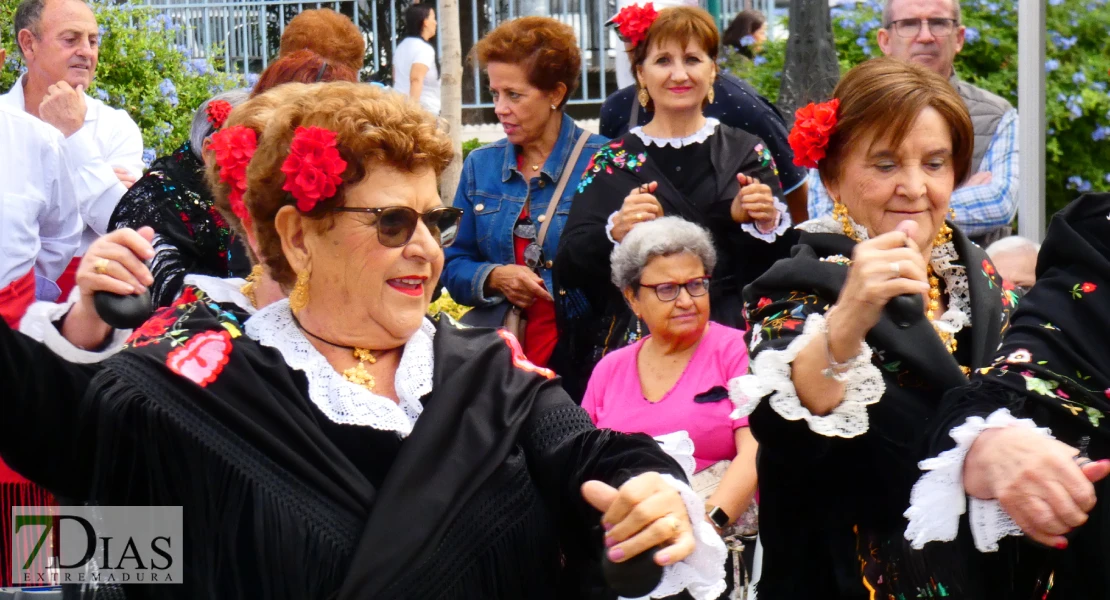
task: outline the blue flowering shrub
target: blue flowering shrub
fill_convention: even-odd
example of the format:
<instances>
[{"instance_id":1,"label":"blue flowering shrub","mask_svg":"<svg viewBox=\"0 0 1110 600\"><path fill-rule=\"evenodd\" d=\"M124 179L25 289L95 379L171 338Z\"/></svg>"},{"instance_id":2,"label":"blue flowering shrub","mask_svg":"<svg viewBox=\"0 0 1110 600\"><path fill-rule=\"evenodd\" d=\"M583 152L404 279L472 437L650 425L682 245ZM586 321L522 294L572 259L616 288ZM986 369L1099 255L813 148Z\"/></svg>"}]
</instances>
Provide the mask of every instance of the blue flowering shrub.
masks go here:
<instances>
[{"instance_id":1,"label":"blue flowering shrub","mask_svg":"<svg viewBox=\"0 0 1110 600\"><path fill-rule=\"evenodd\" d=\"M187 139L195 110L204 101L216 93L246 84L241 76L225 74L218 63L189 57L186 48L176 46L172 34L179 25L163 14L100 1L92 3L100 28L99 62L96 77L88 93L113 107L125 109L142 130L147 164L155 157L168 154ZM8 58L0 75L0 93L8 91L25 68L11 35L13 15L19 0L0 0L0 26Z\"/></svg>"},{"instance_id":2,"label":"blue flowering shrub","mask_svg":"<svg viewBox=\"0 0 1110 600\"><path fill-rule=\"evenodd\" d=\"M1110 189L1110 42L1110 0L1047 0L1046 92L1046 205L1049 216L1063 207L1081 192ZM962 79L1002 96L1017 107L1017 0L962 0L962 19L966 26L965 45L955 62L957 71ZM873 0L831 8L841 72L869 58L881 55L874 35L881 24L881 2ZM765 65L739 64L736 70L772 101L778 97L784 41L769 42L764 49ZM732 67L741 61L729 60L724 65Z\"/></svg>"}]
</instances>

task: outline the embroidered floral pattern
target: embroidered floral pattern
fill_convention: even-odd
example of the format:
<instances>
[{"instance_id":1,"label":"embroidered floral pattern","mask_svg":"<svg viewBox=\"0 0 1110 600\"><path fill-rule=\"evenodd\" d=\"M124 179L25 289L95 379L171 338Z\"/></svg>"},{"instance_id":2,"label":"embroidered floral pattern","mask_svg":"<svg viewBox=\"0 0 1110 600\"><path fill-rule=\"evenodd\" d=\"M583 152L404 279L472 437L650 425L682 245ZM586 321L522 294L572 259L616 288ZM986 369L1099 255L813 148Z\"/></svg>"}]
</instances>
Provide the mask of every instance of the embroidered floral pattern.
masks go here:
<instances>
[{"instance_id":1,"label":"embroidered floral pattern","mask_svg":"<svg viewBox=\"0 0 1110 600\"><path fill-rule=\"evenodd\" d=\"M1073 299L1082 299L1085 293L1094 293L1097 289L1097 285L1090 282L1085 282L1081 284L1078 283L1073 286L1071 290L1071 295Z\"/></svg>"},{"instance_id":2,"label":"embroidered floral pattern","mask_svg":"<svg viewBox=\"0 0 1110 600\"><path fill-rule=\"evenodd\" d=\"M226 331L205 331L191 338L183 345L170 352L166 360L166 365L174 372L204 387L216 379L229 360L232 347L230 334Z\"/></svg>"},{"instance_id":3,"label":"embroidered floral pattern","mask_svg":"<svg viewBox=\"0 0 1110 600\"><path fill-rule=\"evenodd\" d=\"M643 152L636 154L632 154L623 149L623 141L616 141L602 147L590 160L583 176L577 187L577 192L581 193L594 180L595 176L603 171L608 174L612 174L615 168L627 170L634 173L638 173L646 161L647 155Z\"/></svg>"},{"instance_id":4,"label":"embroidered floral pattern","mask_svg":"<svg viewBox=\"0 0 1110 600\"><path fill-rule=\"evenodd\" d=\"M759 159L761 166L770 168L777 177L779 173L777 166L769 149L760 143L754 147L754 151Z\"/></svg>"}]
</instances>

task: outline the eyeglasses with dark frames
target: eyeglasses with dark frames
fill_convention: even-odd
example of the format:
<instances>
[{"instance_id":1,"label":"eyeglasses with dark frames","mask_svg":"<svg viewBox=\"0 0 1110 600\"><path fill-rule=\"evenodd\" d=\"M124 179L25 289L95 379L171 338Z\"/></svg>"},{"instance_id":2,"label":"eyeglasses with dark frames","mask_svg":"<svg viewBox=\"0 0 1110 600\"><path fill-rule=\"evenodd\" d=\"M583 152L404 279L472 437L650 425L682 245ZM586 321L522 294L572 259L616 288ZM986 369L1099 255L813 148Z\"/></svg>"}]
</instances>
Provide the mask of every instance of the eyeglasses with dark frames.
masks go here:
<instances>
[{"instance_id":1,"label":"eyeglasses with dark frames","mask_svg":"<svg viewBox=\"0 0 1110 600\"><path fill-rule=\"evenodd\" d=\"M927 23L930 33L937 38L946 37L952 34L958 24L957 19L945 18L929 18L927 19L903 19L892 21L885 26L886 29L892 29L900 36L906 38L914 38L919 34L923 23Z\"/></svg>"},{"instance_id":2,"label":"eyeglasses with dark frames","mask_svg":"<svg viewBox=\"0 0 1110 600\"><path fill-rule=\"evenodd\" d=\"M692 279L684 283L669 282L657 284L640 284L640 287L653 289L658 299L663 302L671 302L676 300L680 294L681 289L685 288L688 294L692 297L698 297L703 296L708 292L710 276L704 276L698 278Z\"/></svg>"},{"instance_id":3,"label":"eyeglasses with dark frames","mask_svg":"<svg viewBox=\"0 0 1110 600\"><path fill-rule=\"evenodd\" d=\"M330 212L342 212L368 214L374 217L373 222L368 225L377 227L379 242L384 246L393 248L402 247L410 241L416 230L418 221L423 221L426 226L441 247L448 247L456 240L459 223L464 210L452 207L437 207L421 214L413 208L402 206L371 208L345 207L332 208Z\"/></svg>"}]
</instances>

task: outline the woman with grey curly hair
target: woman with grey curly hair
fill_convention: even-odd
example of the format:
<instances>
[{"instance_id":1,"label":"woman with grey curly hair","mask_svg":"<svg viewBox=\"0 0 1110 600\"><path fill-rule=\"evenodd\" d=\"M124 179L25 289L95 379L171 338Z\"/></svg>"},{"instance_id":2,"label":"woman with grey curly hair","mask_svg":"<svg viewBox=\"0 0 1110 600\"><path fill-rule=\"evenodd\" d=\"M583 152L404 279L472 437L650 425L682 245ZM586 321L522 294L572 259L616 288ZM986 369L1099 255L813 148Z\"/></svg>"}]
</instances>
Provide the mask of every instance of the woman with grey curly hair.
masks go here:
<instances>
[{"instance_id":1,"label":"woman with grey curly hair","mask_svg":"<svg viewBox=\"0 0 1110 600\"><path fill-rule=\"evenodd\" d=\"M748 361L744 332L710 321L709 277L718 259L708 230L678 217L665 217L637 224L611 254L611 275L637 319L637 342L605 355L591 376L582 405L597 426L628 433L639 432L664 438L664 447L689 447L692 440L692 461L686 463L694 481L720 482L705 490L706 518L721 534L749 509L757 486L755 463L757 444L748 429L747 418L733 419L726 382L747 372Z\"/></svg>"}]
</instances>

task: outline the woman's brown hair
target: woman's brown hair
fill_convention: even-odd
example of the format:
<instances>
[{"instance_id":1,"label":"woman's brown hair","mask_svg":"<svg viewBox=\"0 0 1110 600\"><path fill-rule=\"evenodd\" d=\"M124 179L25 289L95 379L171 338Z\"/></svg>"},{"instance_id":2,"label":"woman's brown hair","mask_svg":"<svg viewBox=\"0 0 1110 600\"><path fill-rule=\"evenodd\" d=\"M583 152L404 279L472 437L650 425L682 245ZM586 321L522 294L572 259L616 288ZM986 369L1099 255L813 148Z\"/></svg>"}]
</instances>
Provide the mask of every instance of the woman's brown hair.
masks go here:
<instances>
[{"instance_id":1,"label":"woman's brown hair","mask_svg":"<svg viewBox=\"0 0 1110 600\"><path fill-rule=\"evenodd\" d=\"M528 80L531 85L545 92L555 91L560 83L566 85L566 92L559 108L564 106L578 86L581 69L580 50L573 30L570 26L548 17L520 17L503 23L485 36L471 50L471 61L477 60L479 67L484 68L489 62L501 62L521 66L528 74Z\"/></svg>"},{"instance_id":2,"label":"woman's brown hair","mask_svg":"<svg viewBox=\"0 0 1110 600\"><path fill-rule=\"evenodd\" d=\"M336 132L340 155L348 164L336 193L332 198L319 202L309 215L319 218L321 231L330 225L328 209L344 205L347 186L361 182L374 167L387 165L410 173L430 167L438 177L454 156L449 136L438 128L436 118L402 95L365 84L337 82L324 84L292 84L280 86L237 107L229 117L226 127L244 126L256 130L258 146L247 168L247 191L243 199L250 214L258 245L259 258L268 268L274 280L288 287L296 278L282 251L281 242L274 225L275 214L284 206L297 204L291 195L282 189L286 179L280 168L288 155L294 132L298 127L320 127ZM227 184L221 181L217 163L209 161L207 177L219 210L226 216L231 215Z\"/></svg>"},{"instance_id":3,"label":"woman's brown hair","mask_svg":"<svg viewBox=\"0 0 1110 600\"><path fill-rule=\"evenodd\" d=\"M630 51L630 61L634 76L637 70L644 62L652 46L676 42L685 48L692 40L703 48L715 67L719 52L720 36L712 16L701 8L683 6L668 8L661 10L642 41ZM646 109L650 111L654 110L654 102L650 100ZM641 84L637 75L636 82L638 91Z\"/></svg>"},{"instance_id":4,"label":"woman's brown hair","mask_svg":"<svg viewBox=\"0 0 1110 600\"><path fill-rule=\"evenodd\" d=\"M974 142L974 131L966 105L947 80L923 66L887 57L870 60L854 67L843 77L834 90L833 97L839 100L836 127L828 142L825 158L820 161L818 168L823 182L831 183L838 180L843 161L855 144L869 135L874 135L873 142L885 142L895 149L901 144L914 122L925 108L934 108L948 124L951 133L955 186L961 185L970 176Z\"/></svg>"},{"instance_id":5,"label":"woman's brown hair","mask_svg":"<svg viewBox=\"0 0 1110 600\"><path fill-rule=\"evenodd\" d=\"M289 22L281 36L279 58L301 50L310 50L322 56L329 61L341 63L357 74L363 67L366 48L366 39L350 18L333 10L324 8L302 11Z\"/></svg>"}]
</instances>

